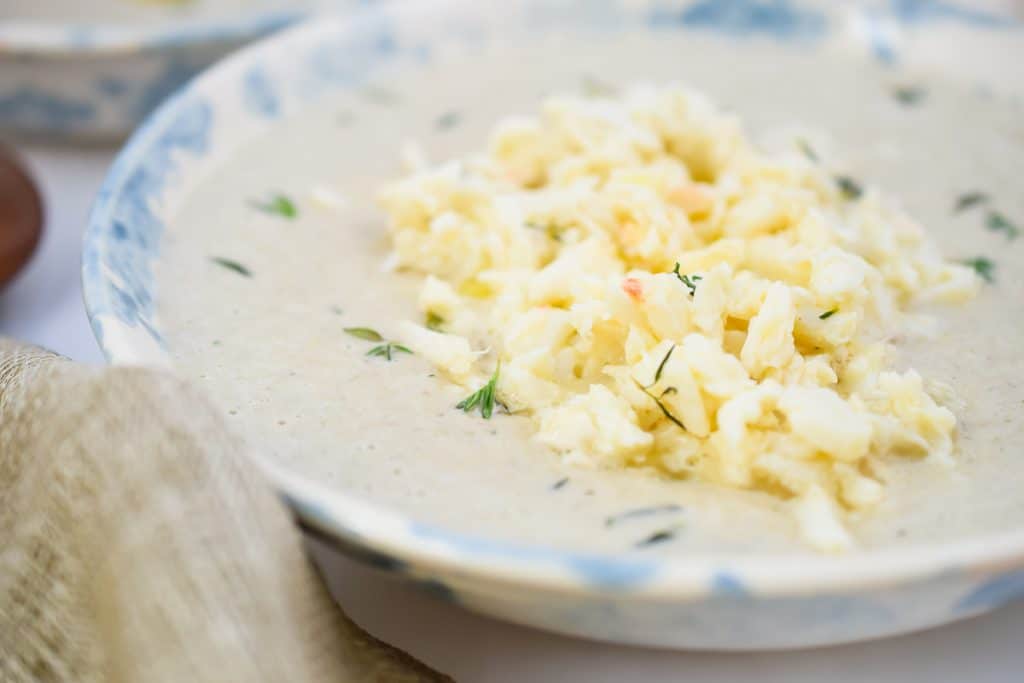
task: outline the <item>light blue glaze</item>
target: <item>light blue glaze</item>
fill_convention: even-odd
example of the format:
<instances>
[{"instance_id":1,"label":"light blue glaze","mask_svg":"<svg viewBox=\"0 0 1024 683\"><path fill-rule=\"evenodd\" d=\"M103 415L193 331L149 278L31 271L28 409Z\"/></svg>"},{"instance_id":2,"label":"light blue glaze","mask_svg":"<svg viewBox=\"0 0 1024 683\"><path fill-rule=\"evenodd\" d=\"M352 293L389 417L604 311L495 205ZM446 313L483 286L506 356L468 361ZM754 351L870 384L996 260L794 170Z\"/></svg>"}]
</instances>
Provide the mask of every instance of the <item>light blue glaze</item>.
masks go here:
<instances>
[{"instance_id":1,"label":"light blue glaze","mask_svg":"<svg viewBox=\"0 0 1024 683\"><path fill-rule=\"evenodd\" d=\"M816 9L786 0L701 0L674 12L657 9L652 15L652 20L655 25L677 22L689 27L716 31L738 36L765 35L782 41L811 40L819 38L826 32L828 22L825 14Z\"/></svg>"},{"instance_id":2,"label":"light blue glaze","mask_svg":"<svg viewBox=\"0 0 1024 683\"><path fill-rule=\"evenodd\" d=\"M246 73L243 84L243 98L248 108L255 114L268 118L276 118L280 113L281 105L275 89L263 67L258 65L253 67Z\"/></svg>"}]
</instances>

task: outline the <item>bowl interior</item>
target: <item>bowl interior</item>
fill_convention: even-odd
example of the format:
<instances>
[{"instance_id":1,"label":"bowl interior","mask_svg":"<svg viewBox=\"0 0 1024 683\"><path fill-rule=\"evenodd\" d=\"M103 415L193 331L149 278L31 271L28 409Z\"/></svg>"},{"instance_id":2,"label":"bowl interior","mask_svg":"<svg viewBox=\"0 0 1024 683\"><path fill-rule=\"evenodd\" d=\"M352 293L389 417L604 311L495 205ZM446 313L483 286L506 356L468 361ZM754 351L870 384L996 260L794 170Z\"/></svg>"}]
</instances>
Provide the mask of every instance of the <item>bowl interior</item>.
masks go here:
<instances>
[{"instance_id":1,"label":"bowl interior","mask_svg":"<svg viewBox=\"0 0 1024 683\"><path fill-rule=\"evenodd\" d=\"M113 361L166 365L201 383L252 442L298 510L351 545L419 562L476 565L520 581L528 577L690 591L710 588L724 567L752 585L809 589L817 580L880 580L903 571L929 571L1021 552L1024 511L1015 494L1024 482L1024 468L1005 460L968 462L956 482L932 470L899 481L879 515L857 522L857 533L871 549L841 561L811 556L793 541L790 519L776 502L759 496L659 480L639 473L616 474L568 469L549 454L525 444L526 423L515 418L487 423L449 414L452 398L418 359L370 366L343 327L368 325L386 331L395 319L415 316L412 282L381 270L387 253L383 218L371 200L377 186L399 174L402 143L417 139L430 159L447 159L481 146L494 122L510 113L531 113L548 93L601 91L639 82L683 81L699 87L741 115L766 146L789 144L796 130L843 169L854 169L897 193L923 221L948 221L950 197L981 184L1004 196L1021 155L1020 102L1024 79L1005 58L1024 55L1017 25L997 16L977 12L919 15L898 3L838 8L831 3L595 3L566 1L493 4L448 1L371 9L350 20L323 21L246 50L190 86L154 116L123 152L97 202L85 246L84 282L91 319L101 345ZM965 103L980 124L970 164L947 130L964 116ZM978 233L963 233L940 245L952 254L967 257L978 244ZM637 551L636 542L671 525L678 542ZM299 207L295 221L258 207L283 195ZM609 526L609 517L654 503L664 512ZM953 64L940 49L952 35L969 47ZM909 87L928 92L927 106L909 106L898 94ZM405 417L426 413L446 416L442 431ZM942 500L928 495L929 483L942 488ZM946 515L951 503L966 514Z\"/></svg>"}]
</instances>

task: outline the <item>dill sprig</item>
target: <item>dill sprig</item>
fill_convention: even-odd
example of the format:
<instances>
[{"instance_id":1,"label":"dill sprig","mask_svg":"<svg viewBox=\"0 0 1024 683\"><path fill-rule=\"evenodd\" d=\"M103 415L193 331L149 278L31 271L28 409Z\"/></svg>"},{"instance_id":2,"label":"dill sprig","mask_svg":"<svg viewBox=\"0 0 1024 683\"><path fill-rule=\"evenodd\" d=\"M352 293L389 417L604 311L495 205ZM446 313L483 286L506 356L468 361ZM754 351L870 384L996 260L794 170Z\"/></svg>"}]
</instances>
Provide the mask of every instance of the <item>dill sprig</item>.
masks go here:
<instances>
[{"instance_id":1,"label":"dill sprig","mask_svg":"<svg viewBox=\"0 0 1024 683\"><path fill-rule=\"evenodd\" d=\"M863 195L863 188L857 181L849 176L839 175L834 178L843 197L850 201L858 199Z\"/></svg>"},{"instance_id":2,"label":"dill sprig","mask_svg":"<svg viewBox=\"0 0 1024 683\"><path fill-rule=\"evenodd\" d=\"M687 431L685 425L669 411L659 398L649 391L649 388L644 386L634 379L634 381L639 389L645 393L658 407L664 416L684 431ZM674 387L670 387L661 393L661 397L671 393L676 393L677 391Z\"/></svg>"},{"instance_id":3,"label":"dill sprig","mask_svg":"<svg viewBox=\"0 0 1024 683\"><path fill-rule=\"evenodd\" d=\"M497 400L496 393L497 385L500 373L500 360L490 380L480 389L461 401L456 405L456 409L469 413L475 408L479 406L481 415L485 419L490 419L493 413L495 404L503 405Z\"/></svg>"},{"instance_id":4,"label":"dill sprig","mask_svg":"<svg viewBox=\"0 0 1024 683\"><path fill-rule=\"evenodd\" d=\"M1020 229L1006 218L1006 216L997 211L990 211L986 220L986 227L991 231L1005 233L1007 240L1013 240L1020 236Z\"/></svg>"},{"instance_id":5,"label":"dill sprig","mask_svg":"<svg viewBox=\"0 0 1024 683\"><path fill-rule=\"evenodd\" d=\"M210 261L224 268L234 272L244 277L251 278L252 274L248 268L240 263L231 259L220 257L212 257Z\"/></svg>"},{"instance_id":6,"label":"dill sprig","mask_svg":"<svg viewBox=\"0 0 1024 683\"><path fill-rule=\"evenodd\" d=\"M615 515L610 516L605 519L605 527L611 527L621 522L637 518L647 517L664 514L680 513L685 509L681 506L673 503L668 504L630 509Z\"/></svg>"},{"instance_id":7,"label":"dill sprig","mask_svg":"<svg viewBox=\"0 0 1024 683\"><path fill-rule=\"evenodd\" d=\"M366 341L379 342L383 341L383 337L380 333L373 329L365 327L348 327L343 329L348 334L352 336Z\"/></svg>"},{"instance_id":8,"label":"dill sprig","mask_svg":"<svg viewBox=\"0 0 1024 683\"><path fill-rule=\"evenodd\" d=\"M654 380L648 388L657 384L661 377L665 366L669 360L677 345L673 344L670 348L659 364L655 373Z\"/></svg>"},{"instance_id":9,"label":"dill sprig","mask_svg":"<svg viewBox=\"0 0 1024 683\"><path fill-rule=\"evenodd\" d=\"M672 272L679 280L683 285L687 287L691 296L694 296L697 285L697 281L704 279L699 275L689 275L680 273L680 265L677 261Z\"/></svg>"},{"instance_id":10,"label":"dill sprig","mask_svg":"<svg viewBox=\"0 0 1024 683\"><path fill-rule=\"evenodd\" d=\"M645 548L672 540L676 537L677 528L670 528L657 531L643 539L635 543L635 548Z\"/></svg>"},{"instance_id":11,"label":"dill sprig","mask_svg":"<svg viewBox=\"0 0 1024 683\"><path fill-rule=\"evenodd\" d=\"M249 205L258 210L271 215L275 215L292 220L298 216L298 209L294 201L284 194L278 193L265 200L251 200Z\"/></svg>"},{"instance_id":12,"label":"dill sprig","mask_svg":"<svg viewBox=\"0 0 1024 683\"><path fill-rule=\"evenodd\" d=\"M927 91L923 88L919 86L909 85L895 87L892 92L893 97L901 104L908 107L917 105L923 101L927 95Z\"/></svg>"},{"instance_id":13,"label":"dill sprig","mask_svg":"<svg viewBox=\"0 0 1024 683\"><path fill-rule=\"evenodd\" d=\"M989 196L982 192L976 191L961 194L957 199L953 209L954 213L959 213L975 206L989 202Z\"/></svg>"},{"instance_id":14,"label":"dill sprig","mask_svg":"<svg viewBox=\"0 0 1024 683\"><path fill-rule=\"evenodd\" d=\"M798 147L807 159L815 163L819 163L820 158L814 149L807 140L801 138L796 140L796 143Z\"/></svg>"},{"instance_id":15,"label":"dill sprig","mask_svg":"<svg viewBox=\"0 0 1024 683\"><path fill-rule=\"evenodd\" d=\"M365 327L348 327L343 330L348 334L361 340L373 342L383 342L369 350L365 355L373 357L382 357L390 362L396 353L402 353L413 354L412 350L402 344L392 341L386 341L382 335L377 331L371 328Z\"/></svg>"},{"instance_id":16,"label":"dill sprig","mask_svg":"<svg viewBox=\"0 0 1024 683\"><path fill-rule=\"evenodd\" d=\"M995 280L995 275L994 273L996 265L993 261L985 257L975 257L977 258L968 259L961 261L962 264L972 268L980 277L988 283L993 283Z\"/></svg>"},{"instance_id":17,"label":"dill sprig","mask_svg":"<svg viewBox=\"0 0 1024 683\"><path fill-rule=\"evenodd\" d=\"M391 361L394 353L398 352L410 354L413 352L408 347L394 342L388 342L373 348L365 355L376 357L385 357L387 361Z\"/></svg>"}]
</instances>

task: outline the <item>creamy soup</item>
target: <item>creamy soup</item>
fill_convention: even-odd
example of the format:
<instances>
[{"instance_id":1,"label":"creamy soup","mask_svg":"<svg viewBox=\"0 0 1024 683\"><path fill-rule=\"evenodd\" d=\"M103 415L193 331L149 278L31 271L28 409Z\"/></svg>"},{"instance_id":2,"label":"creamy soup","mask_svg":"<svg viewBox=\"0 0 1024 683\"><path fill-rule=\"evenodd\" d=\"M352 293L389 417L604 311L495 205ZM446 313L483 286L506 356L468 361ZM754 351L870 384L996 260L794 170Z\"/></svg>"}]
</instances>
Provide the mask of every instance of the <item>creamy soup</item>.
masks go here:
<instances>
[{"instance_id":1,"label":"creamy soup","mask_svg":"<svg viewBox=\"0 0 1024 683\"><path fill-rule=\"evenodd\" d=\"M623 551L663 531L667 540L635 551L668 555L707 551L810 552L798 540L792 519L780 498L631 471L608 471L571 467L533 440L528 419L500 414L488 421L454 409L465 392L450 386L419 356L367 357L369 343L344 333L345 327L371 327L389 337L400 319L421 320L415 304L418 278L389 272L385 217L372 201L376 189L399 172L398 151L404 140L418 140L432 160L454 157L481 146L494 122L510 114L532 112L545 94L580 88L589 79L615 84L680 81L701 89L743 116L753 137L769 148L799 131L827 165L885 189L927 228L949 259L990 259L992 280L971 303L935 309L936 332L930 339L897 339L897 364L953 386L961 400L955 467L951 470L920 461L886 459L886 498L878 508L847 520L862 550L1024 526L1024 465L1019 458L1024 384L1017 356L1024 325L1024 236L1016 240L1016 226L1024 230L1024 198L1018 190L1024 147L1024 118L1019 105L967 84L945 82L935 74L897 72L842 55L806 57L769 44L749 44L738 54L726 40L645 36L609 40L599 45L562 39L556 60L537 46L503 46L459 60L376 74L372 86L337 97L283 123L212 172L182 206L164 235L158 271L158 320L176 369L201 384L257 450L298 473L424 522L471 534L591 551Z\"/></svg>"}]
</instances>

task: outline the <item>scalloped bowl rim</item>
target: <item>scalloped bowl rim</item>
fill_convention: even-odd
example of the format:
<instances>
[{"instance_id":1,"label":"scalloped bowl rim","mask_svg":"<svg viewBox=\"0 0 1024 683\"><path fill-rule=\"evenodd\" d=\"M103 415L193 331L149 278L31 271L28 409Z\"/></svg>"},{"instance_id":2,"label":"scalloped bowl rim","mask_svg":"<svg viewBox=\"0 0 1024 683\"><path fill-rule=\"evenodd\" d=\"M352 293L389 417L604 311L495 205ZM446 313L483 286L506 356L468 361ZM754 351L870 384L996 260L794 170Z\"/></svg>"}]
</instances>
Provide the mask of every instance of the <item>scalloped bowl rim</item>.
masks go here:
<instances>
[{"instance_id":1,"label":"scalloped bowl rim","mask_svg":"<svg viewBox=\"0 0 1024 683\"><path fill-rule=\"evenodd\" d=\"M1024 568L1024 528L950 542L861 551L845 555L704 553L682 558L639 558L634 555L586 554L549 547L495 540L439 529L427 534L414 531L425 527L396 512L286 470L262 456L251 455L301 521L340 542L341 546L388 555L414 567L442 571L468 579L573 595L628 594L629 599L687 601L713 594L717 577L737 577L754 597L802 596L826 593L848 593L861 589L895 587L965 571L1003 571ZM238 77L271 46L314 39L317 35L344 31L360 21L367 9L352 14L295 26L239 50L203 71L154 111L128 141L109 170L89 217L83 243L104 248L104 225L109 222L125 182L179 112L188 93L217 91L217 85ZM98 313L111 302L112 284L108 276L91 279L83 272L83 292L87 313L103 352L110 363L139 364L140 348L127 336L99 334ZM642 564L654 568L652 575L635 587L610 582L589 583L564 570L574 559L594 563L608 576L621 576ZM431 3L406 2L403 11L430 11Z\"/></svg>"}]
</instances>

